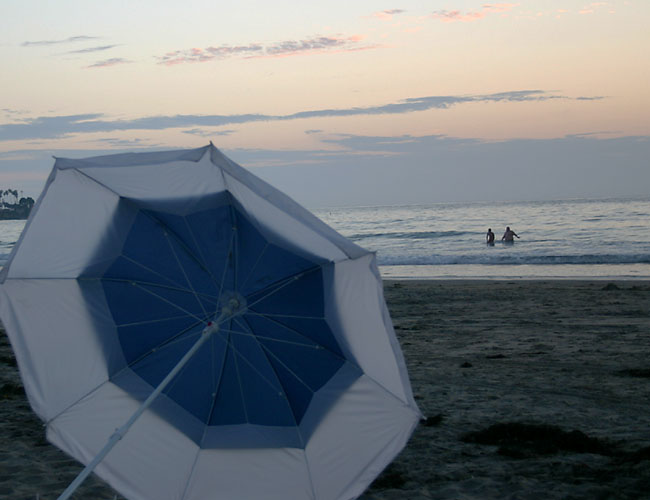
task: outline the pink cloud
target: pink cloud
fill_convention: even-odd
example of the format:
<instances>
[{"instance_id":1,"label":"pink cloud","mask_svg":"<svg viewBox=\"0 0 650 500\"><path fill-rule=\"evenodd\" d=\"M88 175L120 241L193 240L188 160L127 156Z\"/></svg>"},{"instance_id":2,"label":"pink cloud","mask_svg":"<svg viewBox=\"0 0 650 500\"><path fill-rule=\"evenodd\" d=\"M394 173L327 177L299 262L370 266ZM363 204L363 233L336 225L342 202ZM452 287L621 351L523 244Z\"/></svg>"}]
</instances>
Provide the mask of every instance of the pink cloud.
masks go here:
<instances>
[{"instance_id":1,"label":"pink cloud","mask_svg":"<svg viewBox=\"0 0 650 500\"><path fill-rule=\"evenodd\" d=\"M393 16L399 14L403 13L406 11L402 9L391 9L389 10L385 10L378 12L375 13L371 16L373 17L383 21L388 21L392 20Z\"/></svg>"},{"instance_id":2,"label":"pink cloud","mask_svg":"<svg viewBox=\"0 0 650 500\"><path fill-rule=\"evenodd\" d=\"M447 10L440 10L433 13L432 17L443 22L471 22L480 19L484 18L486 14L483 12L471 11L464 13L458 10L449 11Z\"/></svg>"},{"instance_id":3,"label":"pink cloud","mask_svg":"<svg viewBox=\"0 0 650 500\"><path fill-rule=\"evenodd\" d=\"M511 10L519 4L513 3L498 3L494 4L484 4L481 9L485 12L506 12Z\"/></svg>"},{"instance_id":4,"label":"pink cloud","mask_svg":"<svg viewBox=\"0 0 650 500\"><path fill-rule=\"evenodd\" d=\"M300 40L287 40L266 45L255 43L239 46L211 46L204 49L194 48L169 52L157 58L159 63L168 66L186 63L203 62L234 57L251 58L278 57L287 57L299 55L342 52L347 52L377 48L377 45L360 45L365 36L359 35L354 35L346 37L321 36Z\"/></svg>"},{"instance_id":5,"label":"pink cloud","mask_svg":"<svg viewBox=\"0 0 650 500\"><path fill-rule=\"evenodd\" d=\"M582 9L578 11L578 13L583 15L596 13L595 12L596 10L602 7L606 7L607 6L607 2L592 2L592 3Z\"/></svg>"},{"instance_id":6,"label":"pink cloud","mask_svg":"<svg viewBox=\"0 0 650 500\"><path fill-rule=\"evenodd\" d=\"M505 13L519 5L514 3L495 3L493 4L483 4L481 10L476 10L463 12L459 10L443 10L435 11L432 15L433 18L447 23L454 22L473 22L485 18L488 14L497 13Z\"/></svg>"},{"instance_id":7,"label":"pink cloud","mask_svg":"<svg viewBox=\"0 0 650 500\"><path fill-rule=\"evenodd\" d=\"M122 58L112 58L100 61L85 67L88 68L102 68L131 63L132 61Z\"/></svg>"}]
</instances>

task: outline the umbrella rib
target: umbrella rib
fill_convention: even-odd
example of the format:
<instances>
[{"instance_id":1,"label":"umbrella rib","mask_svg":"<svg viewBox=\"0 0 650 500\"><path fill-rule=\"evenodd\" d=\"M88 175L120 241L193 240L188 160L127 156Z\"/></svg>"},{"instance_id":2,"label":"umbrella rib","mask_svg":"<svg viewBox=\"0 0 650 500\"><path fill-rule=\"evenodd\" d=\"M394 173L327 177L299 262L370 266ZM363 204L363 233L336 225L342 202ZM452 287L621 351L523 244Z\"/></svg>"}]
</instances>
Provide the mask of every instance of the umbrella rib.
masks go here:
<instances>
[{"instance_id":1,"label":"umbrella rib","mask_svg":"<svg viewBox=\"0 0 650 500\"><path fill-rule=\"evenodd\" d=\"M342 355L332 351L326 347L321 345L317 343L320 347L334 356L341 360L345 363L351 365L365 375L366 377L393 397L403 402L398 396L394 394L373 378L364 372L358 364L349 359ZM275 321L271 318L266 318L264 315L250 309L248 309L248 313L253 313L254 315L258 315L283 327L307 339L316 342L310 338L298 331L290 328L283 324Z\"/></svg>"},{"instance_id":2,"label":"umbrella rib","mask_svg":"<svg viewBox=\"0 0 650 500\"><path fill-rule=\"evenodd\" d=\"M139 362L144 358L156 350L156 347L140 357L136 360L126 365L108 378L84 394L46 421L46 425L47 425L88 396L106 384L113 381L112 380L117 376L124 372L127 368L131 368L135 364ZM170 341L174 339L201 323L202 322L198 322L182 330L171 339L168 340ZM160 345L164 347L164 344Z\"/></svg>"},{"instance_id":3,"label":"umbrella rib","mask_svg":"<svg viewBox=\"0 0 650 500\"><path fill-rule=\"evenodd\" d=\"M315 343L321 348L332 354L334 356L345 361L348 361L340 354L335 352L313 339L309 337L300 331L290 327L270 317L267 317L264 313L260 313L256 311L250 309L247 311L255 315L261 317L269 321L282 327L287 330Z\"/></svg>"},{"instance_id":4,"label":"umbrella rib","mask_svg":"<svg viewBox=\"0 0 650 500\"><path fill-rule=\"evenodd\" d=\"M122 253L120 256L138 266L141 267L147 271L152 273L174 284L176 286L181 287L183 286L170 278L156 271L128 256Z\"/></svg>"},{"instance_id":5,"label":"umbrella rib","mask_svg":"<svg viewBox=\"0 0 650 500\"><path fill-rule=\"evenodd\" d=\"M304 381L296 374L284 363L271 351L267 347L262 344L257 343L263 350L268 353L276 360L292 375L302 384L313 394L314 390Z\"/></svg>"},{"instance_id":6,"label":"umbrella rib","mask_svg":"<svg viewBox=\"0 0 650 500\"><path fill-rule=\"evenodd\" d=\"M294 422L296 430L300 439L301 444L304 448L305 442L299 428L299 426L288 397L287 392L276 370L268 356L264 347L257 339L256 335L254 334L251 326L245 318L242 319L246 326L241 325L244 328L248 328L256 342L262 353L265 357L270 368L276 376L276 379L281 389L283 394L283 398L287 405Z\"/></svg>"},{"instance_id":7,"label":"umbrella rib","mask_svg":"<svg viewBox=\"0 0 650 500\"><path fill-rule=\"evenodd\" d=\"M250 296L259 294L270 290L267 294L259 298L248 304L248 308L253 306L266 299L292 283L315 271L322 269L319 265L305 270L288 277L280 281L277 281L261 290L255 292L249 295ZM273 286L276 286L276 288L272 289Z\"/></svg>"},{"instance_id":8,"label":"umbrella rib","mask_svg":"<svg viewBox=\"0 0 650 500\"><path fill-rule=\"evenodd\" d=\"M184 216L183 219L189 233L192 238L193 242L197 249L199 256L204 264L204 268L208 269L207 262L208 262L204 255L192 229L187 219L187 216ZM214 282L215 280L211 273L210 274Z\"/></svg>"},{"instance_id":9,"label":"umbrella rib","mask_svg":"<svg viewBox=\"0 0 650 500\"><path fill-rule=\"evenodd\" d=\"M187 217L183 217L183 218L194 243L196 246L201 258L205 264L202 266L208 274L215 285L217 284L217 280L210 269L208 268L207 264L207 260L204 255L193 231L188 221L187 222ZM226 261L227 263L227 258Z\"/></svg>"},{"instance_id":10,"label":"umbrella rib","mask_svg":"<svg viewBox=\"0 0 650 500\"><path fill-rule=\"evenodd\" d=\"M195 468L202 450L201 446L198 446L197 449L192 466L191 467L182 493L180 499L183 500L185 497L190 484L195 472ZM204 433L205 436L205 430Z\"/></svg>"},{"instance_id":11,"label":"umbrella rib","mask_svg":"<svg viewBox=\"0 0 650 500\"><path fill-rule=\"evenodd\" d=\"M297 380L309 390L313 394L316 392L312 388L293 371L265 346L261 345L264 351L267 352L279 363Z\"/></svg>"},{"instance_id":12,"label":"umbrella rib","mask_svg":"<svg viewBox=\"0 0 650 500\"><path fill-rule=\"evenodd\" d=\"M244 287L253 273L267 249L269 245L267 241L264 247L260 253L254 264L250 269L248 274L246 278L241 285L240 289L244 289Z\"/></svg>"},{"instance_id":13,"label":"umbrella rib","mask_svg":"<svg viewBox=\"0 0 650 500\"><path fill-rule=\"evenodd\" d=\"M140 212L144 214L155 222L161 225L175 237L181 246L188 254L212 279L216 283L216 279L212 275L209 270L193 253L184 243L182 239L166 224L161 220L154 216L146 210L144 210L129 198L124 197L113 189L79 169L75 169L75 171L87 178L93 182L98 184L117 196L122 200L136 208Z\"/></svg>"},{"instance_id":14,"label":"umbrella rib","mask_svg":"<svg viewBox=\"0 0 650 500\"><path fill-rule=\"evenodd\" d=\"M115 326L119 328L123 327L127 327L144 325L158 323L180 319L187 318L187 315L180 315L178 316L171 316L171 317L155 319L143 321L139 321L128 323L116 324Z\"/></svg>"},{"instance_id":15,"label":"umbrella rib","mask_svg":"<svg viewBox=\"0 0 650 500\"><path fill-rule=\"evenodd\" d=\"M169 346L177 343L184 339L180 339L179 337L201 324L204 321L198 321L181 330L177 333L169 338L154 346L148 351L140 356L136 359L127 364L127 367L132 367L144 360L147 357L157 351L165 348ZM191 335L199 334L202 332L198 331Z\"/></svg>"},{"instance_id":16,"label":"umbrella rib","mask_svg":"<svg viewBox=\"0 0 650 500\"><path fill-rule=\"evenodd\" d=\"M277 339L263 335L256 334L236 331L224 330L225 331L229 331L230 333L244 336L248 336L269 341L291 345L294 345L302 347L315 349L317 350L322 348L320 345L308 344L297 342Z\"/></svg>"},{"instance_id":17,"label":"umbrella rib","mask_svg":"<svg viewBox=\"0 0 650 500\"><path fill-rule=\"evenodd\" d=\"M201 268L210 275L209 271L184 243L182 239L176 235L174 231L162 221L147 211L143 209L130 199L121 195L113 189L84 172L81 169L75 168L75 171L114 194L120 199L132 206L139 212L143 213L148 217L168 230L178 241L192 259L196 260Z\"/></svg>"},{"instance_id":18,"label":"umbrella rib","mask_svg":"<svg viewBox=\"0 0 650 500\"><path fill-rule=\"evenodd\" d=\"M168 232L166 230L164 233L165 237L174 256L176 261L180 268L183 274L188 285L195 297L197 302L198 302L201 309L206 316L208 315L192 284L183 265L182 264L174 248L172 243L169 238Z\"/></svg>"},{"instance_id":19,"label":"umbrella rib","mask_svg":"<svg viewBox=\"0 0 650 500\"><path fill-rule=\"evenodd\" d=\"M222 360L220 367L219 375L214 386L213 398L210 410L206 421L203 435L201 441L201 445L202 445L215 409L217 397L221 386L221 382L223 378L223 374L225 367L226 357L229 349L225 348ZM211 361L214 364L214 341L215 343L214 336L209 340L211 341L212 351ZM214 365L212 370L214 374ZM229 340L226 344L229 345Z\"/></svg>"},{"instance_id":20,"label":"umbrella rib","mask_svg":"<svg viewBox=\"0 0 650 500\"><path fill-rule=\"evenodd\" d=\"M224 267L222 272L222 276L220 282L218 295L217 302L221 297L221 296L225 282L226 274L228 266L231 253L233 249L233 245L236 229L235 227L231 227L231 234L228 249L224 263ZM217 310L215 311L215 315L218 311L218 302L217 304Z\"/></svg>"},{"instance_id":21,"label":"umbrella rib","mask_svg":"<svg viewBox=\"0 0 650 500\"><path fill-rule=\"evenodd\" d=\"M248 412L246 405L246 401L244 391L241 380L240 370L239 369L238 356L234 356L235 367L237 375L237 379L240 391L240 394L242 402L242 406L244 411L246 423L250 423ZM231 341L230 335L227 342L230 348L237 354L243 358L243 357L234 347ZM230 324L232 327L232 318L230 318Z\"/></svg>"},{"instance_id":22,"label":"umbrella rib","mask_svg":"<svg viewBox=\"0 0 650 500\"><path fill-rule=\"evenodd\" d=\"M364 372L358 364L349 359L342 355L332 351L326 347L318 344L320 347L341 360L357 369L385 391L395 398L401 401L399 397L387 389L377 381ZM272 318L268 318L263 314L253 311L249 307L248 312L252 312L253 314L258 315L283 327L303 337L313 341L314 340L306 336L300 332L296 330L294 330L279 322L274 321Z\"/></svg>"},{"instance_id":23,"label":"umbrella rib","mask_svg":"<svg viewBox=\"0 0 650 500\"><path fill-rule=\"evenodd\" d=\"M234 347L230 340L226 340L221 337L217 335L216 337L226 344L236 354L254 371L273 389L277 391L277 387L263 374L249 361L246 358L238 349ZM222 331L233 333L233 330L226 329L222 329Z\"/></svg>"},{"instance_id":24,"label":"umbrella rib","mask_svg":"<svg viewBox=\"0 0 650 500\"><path fill-rule=\"evenodd\" d=\"M327 320L324 316L319 317L315 316L307 316L295 315L283 314L265 313L261 313L257 311L253 311L253 313L266 317L271 318L284 318L297 319L320 320Z\"/></svg>"},{"instance_id":25,"label":"umbrella rib","mask_svg":"<svg viewBox=\"0 0 650 500\"><path fill-rule=\"evenodd\" d=\"M170 382L164 389L165 390L161 393L167 395L171 398L169 395L172 391L174 387L180 379L183 373L189 365L191 363L187 362L189 363L184 364L178 372Z\"/></svg>"},{"instance_id":26,"label":"umbrella rib","mask_svg":"<svg viewBox=\"0 0 650 500\"><path fill-rule=\"evenodd\" d=\"M232 251L233 258L234 262L233 289L238 291L237 280L238 274L239 256L236 251L239 247L237 218L234 212L234 207L231 203L229 210L234 231L234 243Z\"/></svg>"},{"instance_id":27,"label":"umbrella rib","mask_svg":"<svg viewBox=\"0 0 650 500\"><path fill-rule=\"evenodd\" d=\"M101 281L129 284L135 284L139 285L176 291L184 293L197 294L212 301L218 301L216 296L204 293L199 293L189 289L170 286L153 282L148 282L140 280L135 280L124 278L79 278L79 280L84 281L98 280Z\"/></svg>"},{"instance_id":28,"label":"umbrella rib","mask_svg":"<svg viewBox=\"0 0 650 500\"><path fill-rule=\"evenodd\" d=\"M203 263L200 258L195 255L194 253L183 240L181 237L176 234L176 232L163 221L147 211L141 211L156 223L163 227L165 231L175 239L181 247L188 255L188 256L198 264L201 269L214 279L209 270Z\"/></svg>"},{"instance_id":29,"label":"umbrella rib","mask_svg":"<svg viewBox=\"0 0 650 500\"><path fill-rule=\"evenodd\" d=\"M133 283L133 285L151 295L163 301L184 312L188 315L204 323L207 322L207 319L201 318L193 313L188 311L162 296L155 293L142 286L137 283Z\"/></svg>"}]
</instances>

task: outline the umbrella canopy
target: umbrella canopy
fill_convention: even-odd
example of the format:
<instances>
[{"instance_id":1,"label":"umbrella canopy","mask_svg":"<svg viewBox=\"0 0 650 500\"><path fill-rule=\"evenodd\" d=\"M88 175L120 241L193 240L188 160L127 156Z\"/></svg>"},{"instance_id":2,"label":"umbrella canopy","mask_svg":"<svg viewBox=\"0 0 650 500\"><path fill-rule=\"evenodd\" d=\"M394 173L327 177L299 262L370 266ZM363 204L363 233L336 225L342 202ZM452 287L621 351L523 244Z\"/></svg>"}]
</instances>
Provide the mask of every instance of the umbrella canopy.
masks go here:
<instances>
[{"instance_id":1,"label":"umbrella canopy","mask_svg":"<svg viewBox=\"0 0 650 500\"><path fill-rule=\"evenodd\" d=\"M30 406L46 424L48 440L81 462L89 464L116 430L138 412L137 419L94 471L128 499L355 499L403 447L420 417L385 303L374 254L356 246L284 195L230 160L212 145L198 149L57 160L43 192L0 277L0 313L17 358ZM151 396L152 406L141 406Z\"/></svg>"}]
</instances>

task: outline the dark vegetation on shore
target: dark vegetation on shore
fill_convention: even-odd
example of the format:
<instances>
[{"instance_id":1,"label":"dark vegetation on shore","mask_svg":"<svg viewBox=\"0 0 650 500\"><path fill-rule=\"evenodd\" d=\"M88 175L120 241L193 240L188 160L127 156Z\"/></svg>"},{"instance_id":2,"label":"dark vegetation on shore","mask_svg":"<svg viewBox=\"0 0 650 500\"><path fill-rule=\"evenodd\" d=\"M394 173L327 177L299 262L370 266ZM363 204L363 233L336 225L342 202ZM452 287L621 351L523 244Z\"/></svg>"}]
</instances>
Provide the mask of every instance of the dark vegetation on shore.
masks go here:
<instances>
[{"instance_id":1,"label":"dark vegetation on shore","mask_svg":"<svg viewBox=\"0 0 650 500\"><path fill-rule=\"evenodd\" d=\"M22 193L17 190L9 189L0 189L0 220L16 220L27 219L35 202L33 198L22 196Z\"/></svg>"}]
</instances>

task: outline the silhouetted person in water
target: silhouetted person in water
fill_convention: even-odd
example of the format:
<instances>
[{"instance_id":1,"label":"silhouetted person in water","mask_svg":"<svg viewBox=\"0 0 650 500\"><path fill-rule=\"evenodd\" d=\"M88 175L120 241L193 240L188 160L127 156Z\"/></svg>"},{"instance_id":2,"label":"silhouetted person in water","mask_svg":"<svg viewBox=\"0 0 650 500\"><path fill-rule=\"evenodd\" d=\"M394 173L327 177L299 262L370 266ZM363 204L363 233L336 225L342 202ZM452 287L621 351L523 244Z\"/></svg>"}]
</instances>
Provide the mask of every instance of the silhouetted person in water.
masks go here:
<instances>
[{"instance_id":1,"label":"silhouetted person in water","mask_svg":"<svg viewBox=\"0 0 650 500\"><path fill-rule=\"evenodd\" d=\"M495 238L495 234L492 232L491 228L488 228L486 236L486 243L489 245L494 245Z\"/></svg>"},{"instance_id":2,"label":"silhouetted person in water","mask_svg":"<svg viewBox=\"0 0 650 500\"><path fill-rule=\"evenodd\" d=\"M519 239L519 237L515 232L511 230L509 226L506 229L502 238L503 241L508 242L512 242L514 241L513 236Z\"/></svg>"}]
</instances>

